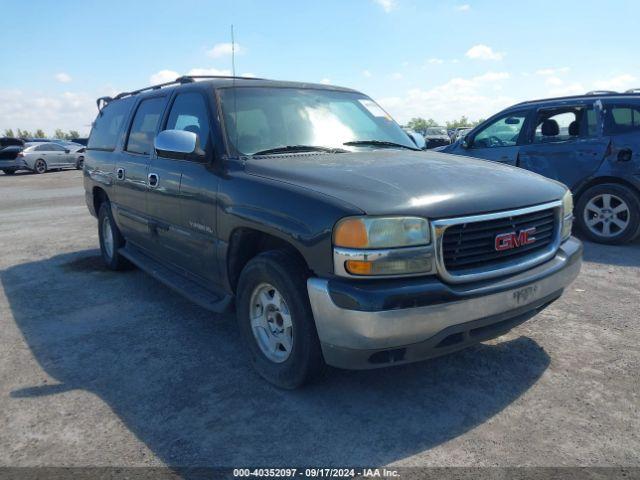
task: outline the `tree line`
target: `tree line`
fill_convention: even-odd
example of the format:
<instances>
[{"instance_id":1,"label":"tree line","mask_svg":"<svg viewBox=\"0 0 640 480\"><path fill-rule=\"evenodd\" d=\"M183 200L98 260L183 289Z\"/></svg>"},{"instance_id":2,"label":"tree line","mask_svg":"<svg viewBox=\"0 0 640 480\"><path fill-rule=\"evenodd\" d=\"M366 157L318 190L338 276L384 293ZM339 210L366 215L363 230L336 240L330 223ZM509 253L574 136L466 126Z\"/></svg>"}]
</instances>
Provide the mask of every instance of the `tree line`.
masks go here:
<instances>
[{"instance_id":1,"label":"tree line","mask_svg":"<svg viewBox=\"0 0 640 480\"><path fill-rule=\"evenodd\" d=\"M4 137L17 138L54 138L62 140L70 140L76 138L80 138L80 135L78 131L74 130L65 131L61 129L56 129L52 137L47 136L42 129L38 129L32 132L28 130L23 130L18 128L14 133L13 129L9 128L4 130Z\"/></svg>"},{"instance_id":2,"label":"tree line","mask_svg":"<svg viewBox=\"0 0 640 480\"><path fill-rule=\"evenodd\" d=\"M418 132L424 132L429 127L442 126L446 126L447 129L453 129L463 127L473 127L484 121L484 119L480 119L476 121L470 121L466 116L462 116L459 120L448 121L443 125L431 118L427 119L419 117L414 117L407 123L407 127Z\"/></svg>"}]
</instances>

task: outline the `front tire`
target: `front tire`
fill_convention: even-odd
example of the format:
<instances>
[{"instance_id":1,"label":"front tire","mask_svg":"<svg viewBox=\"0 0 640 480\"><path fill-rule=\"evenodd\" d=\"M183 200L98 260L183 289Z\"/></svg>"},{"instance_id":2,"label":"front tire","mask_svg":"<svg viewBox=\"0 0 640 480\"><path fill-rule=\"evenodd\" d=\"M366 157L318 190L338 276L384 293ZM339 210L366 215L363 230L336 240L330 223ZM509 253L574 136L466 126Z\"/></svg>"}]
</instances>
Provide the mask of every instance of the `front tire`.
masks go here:
<instances>
[{"instance_id":1,"label":"front tire","mask_svg":"<svg viewBox=\"0 0 640 480\"><path fill-rule=\"evenodd\" d=\"M83 169L84 161L84 157L81 157L77 160L75 168L78 170L82 170Z\"/></svg>"},{"instance_id":2,"label":"front tire","mask_svg":"<svg viewBox=\"0 0 640 480\"><path fill-rule=\"evenodd\" d=\"M619 184L602 184L591 187L580 196L575 211L576 221L581 231L590 241L606 244L622 244L632 241L640 232L640 200L637 194L627 187Z\"/></svg>"},{"instance_id":3,"label":"front tire","mask_svg":"<svg viewBox=\"0 0 640 480\"><path fill-rule=\"evenodd\" d=\"M249 352L252 365L261 376L271 383L281 388L294 389L318 376L323 371L324 363L306 288L306 281L309 276L306 267L291 254L282 250L264 252L252 259L244 268L240 276L237 289L237 320L242 337Z\"/></svg>"},{"instance_id":4,"label":"front tire","mask_svg":"<svg viewBox=\"0 0 640 480\"><path fill-rule=\"evenodd\" d=\"M3 169L4 174L7 175L12 175L16 173L16 169Z\"/></svg>"},{"instance_id":5,"label":"front tire","mask_svg":"<svg viewBox=\"0 0 640 480\"><path fill-rule=\"evenodd\" d=\"M101 254L106 266L113 271L123 270L130 267L130 263L121 255L117 251L124 246L125 240L114 221L109 202L103 202L99 209L98 222L99 237Z\"/></svg>"},{"instance_id":6,"label":"front tire","mask_svg":"<svg viewBox=\"0 0 640 480\"><path fill-rule=\"evenodd\" d=\"M46 172L47 170L47 165L44 159L37 159L34 165L34 172L38 174L42 174Z\"/></svg>"}]
</instances>

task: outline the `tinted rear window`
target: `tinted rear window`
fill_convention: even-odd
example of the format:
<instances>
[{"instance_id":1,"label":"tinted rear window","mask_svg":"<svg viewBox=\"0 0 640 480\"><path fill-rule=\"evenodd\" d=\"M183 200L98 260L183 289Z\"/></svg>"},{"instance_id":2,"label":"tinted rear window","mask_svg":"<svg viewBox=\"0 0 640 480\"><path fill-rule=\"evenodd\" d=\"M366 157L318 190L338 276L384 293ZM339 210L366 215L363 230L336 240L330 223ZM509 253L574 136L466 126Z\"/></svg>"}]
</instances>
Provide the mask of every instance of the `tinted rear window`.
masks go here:
<instances>
[{"instance_id":1,"label":"tinted rear window","mask_svg":"<svg viewBox=\"0 0 640 480\"><path fill-rule=\"evenodd\" d=\"M640 106L632 105L614 105L609 107L608 106L605 116L606 120L605 124L606 134L615 134L635 132L640 131Z\"/></svg>"},{"instance_id":2,"label":"tinted rear window","mask_svg":"<svg viewBox=\"0 0 640 480\"><path fill-rule=\"evenodd\" d=\"M131 106L132 98L115 101L106 105L99 114L94 122L88 142L88 149L111 150L115 149Z\"/></svg>"},{"instance_id":3,"label":"tinted rear window","mask_svg":"<svg viewBox=\"0 0 640 480\"><path fill-rule=\"evenodd\" d=\"M165 101L165 97L156 97L143 100L140 104L134 117L127 144L126 151L141 154L150 154L153 147L153 140L163 113Z\"/></svg>"}]
</instances>

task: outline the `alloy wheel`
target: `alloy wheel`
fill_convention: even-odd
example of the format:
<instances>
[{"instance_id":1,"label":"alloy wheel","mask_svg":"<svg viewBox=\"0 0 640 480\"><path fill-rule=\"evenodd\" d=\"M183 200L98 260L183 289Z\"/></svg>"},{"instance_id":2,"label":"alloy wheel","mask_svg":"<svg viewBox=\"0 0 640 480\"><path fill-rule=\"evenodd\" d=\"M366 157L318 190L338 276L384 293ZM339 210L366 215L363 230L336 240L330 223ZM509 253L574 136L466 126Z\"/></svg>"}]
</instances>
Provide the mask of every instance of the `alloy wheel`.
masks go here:
<instances>
[{"instance_id":1,"label":"alloy wheel","mask_svg":"<svg viewBox=\"0 0 640 480\"><path fill-rule=\"evenodd\" d=\"M606 193L597 195L590 199L585 206L583 213L584 222L588 229L595 235L606 238L618 236L628 228L630 221L630 209L626 202L618 196L610 193Z\"/></svg>"}]
</instances>

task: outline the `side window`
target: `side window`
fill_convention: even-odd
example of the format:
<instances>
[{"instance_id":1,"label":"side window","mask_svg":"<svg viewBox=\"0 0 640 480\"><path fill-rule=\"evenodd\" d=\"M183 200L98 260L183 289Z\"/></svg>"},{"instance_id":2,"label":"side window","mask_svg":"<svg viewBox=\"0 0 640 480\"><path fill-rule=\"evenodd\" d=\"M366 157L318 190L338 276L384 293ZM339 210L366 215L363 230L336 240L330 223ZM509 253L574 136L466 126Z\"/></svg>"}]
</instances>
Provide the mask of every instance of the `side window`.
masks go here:
<instances>
[{"instance_id":1,"label":"side window","mask_svg":"<svg viewBox=\"0 0 640 480\"><path fill-rule=\"evenodd\" d=\"M624 105L615 105L607 107L605 115L605 133L606 135L634 132L640 131L640 106Z\"/></svg>"},{"instance_id":2,"label":"side window","mask_svg":"<svg viewBox=\"0 0 640 480\"><path fill-rule=\"evenodd\" d=\"M542 110L537 113L536 126L533 139L534 144L546 143L563 142L575 139L580 136L580 120L584 111L583 109L578 108L567 110Z\"/></svg>"},{"instance_id":3,"label":"side window","mask_svg":"<svg viewBox=\"0 0 640 480\"><path fill-rule=\"evenodd\" d=\"M475 148L490 148L510 146L515 146L526 119L526 112L518 112L500 118L483 129L475 135L472 146Z\"/></svg>"},{"instance_id":4,"label":"side window","mask_svg":"<svg viewBox=\"0 0 640 480\"><path fill-rule=\"evenodd\" d=\"M198 136L200 147L205 150L210 137L209 132L210 131L209 118L207 111L207 105L203 96L199 93L191 92L177 95L171 109L165 129L172 129L189 131L194 133Z\"/></svg>"},{"instance_id":5,"label":"side window","mask_svg":"<svg viewBox=\"0 0 640 480\"><path fill-rule=\"evenodd\" d=\"M146 155L150 154L153 148L153 142L162 114L165 101L165 97L157 97L143 100L139 105L133 120L129 134L125 150L132 153L144 154Z\"/></svg>"},{"instance_id":6,"label":"side window","mask_svg":"<svg viewBox=\"0 0 640 480\"><path fill-rule=\"evenodd\" d=\"M88 149L102 150L113 150L116 146L131 106L132 99L125 99L111 102L104 107L98 115L93 124L87 146Z\"/></svg>"},{"instance_id":7,"label":"side window","mask_svg":"<svg viewBox=\"0 0 640 480\"><path fill-rule=\"evenodd\" d=\"M66 149L62 146L57 144L50 144L47 149L51 151L55 151L60 152L65 150Z\"/></svg>"},{"instance_id":8,"label":"side window","mask_svg":"<svg viewBox=\"0 0 640 480\"><path fill-rule=\"evenodd\" d=\"M587 131L586 133L588 137L593 137L598 135L598 116L596 112L593 107L589 107L586 113L587 125Z\"/></svg>"},{"instance_id":9,"label":"side window","mask_svg":"<svg viewBox=\"0 0 640 480\"><path fill-rule=\"evenodd\" d=\"M47 146L43 144L41 145L39 145L32 149L35 151L47 151Z\"/></svg>"}]
</instances>

